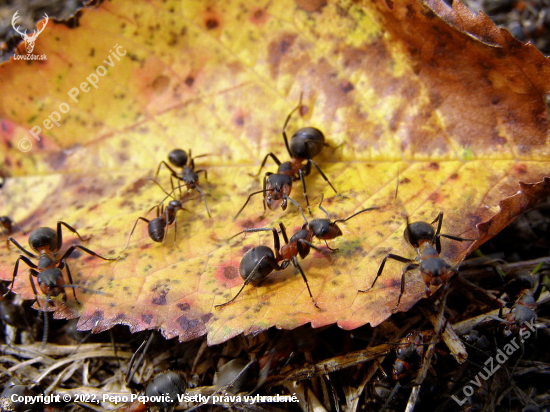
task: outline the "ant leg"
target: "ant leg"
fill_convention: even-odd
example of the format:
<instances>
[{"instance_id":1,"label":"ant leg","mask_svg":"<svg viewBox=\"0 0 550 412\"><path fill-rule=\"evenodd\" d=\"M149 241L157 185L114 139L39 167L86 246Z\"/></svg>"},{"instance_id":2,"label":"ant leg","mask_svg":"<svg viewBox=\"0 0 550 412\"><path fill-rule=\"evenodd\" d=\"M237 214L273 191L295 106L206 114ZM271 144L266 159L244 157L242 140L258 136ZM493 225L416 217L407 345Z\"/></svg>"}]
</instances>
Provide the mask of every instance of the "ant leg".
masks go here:
<instances>
[{"instance_id":1,"label":"ant leg","mask_svg":"<svg viewBox=\"0 0 550 412\"><path fill-rule=\"evenodd\" d=\"M203 198L206 210L209 217L210 219L211 217L211 215L208 208L205 194L204 193L201 188L197 185L195 185L195 187L199 192Z\"/></svg>"},{"instance_id":2,"label":"ant leg","mask_svg":"<svg viewBox=\"0 0 550 412\"><path fill-rule=\"evenodd\" d=\"M158 175L161 167L163 165L170 170L171 174L176 177L178 176L177 172L173 170L171 166L166 163L165 161L161 161L159 164L159 165L155 174L155 180Z\"/></svg>"},{"instance_id":3,"label":"ant leg","mask_svg":"<svg viewBox=\"0 0 550 412\"><path fill-rule=\"evenodd\" d=\"M142 220L148 224L151 222L147 219L142 217L139 217L136 221L132 230L129 236L127 244L123 250L119 253L121 254L128 248L132 234L133 234L139 220Z\"/></svg>"},{"instance_id":4,"label":"ant leg","mask_svg":"<svg viewBox=\"0 0 550 412\"><path fill-rule=\"evenodd\" d=\"M17 274L19 265L19 261L21 260L25 263L31 268L31 271L38 268L39 267L35 264L28 258L26 256L20 255L20 256L16 261L14 268L11 285L10 286L4 295L2 295L2 298L6 297L12 290L14 285L15 278ZM36 270L34 271L38 274Z\"/></svg>"},{"instance_id":5,"label":"ant leg","mask_svg":"<svg viewBox=\"0 0 550 412\"><path fill-rule=\"evenodd\" d=\"M411 270L419 267L419 265L414 263L409 263L405 268L403 272L401 277L400 292L397 303L392 310L392 313L396 311L400 304L401 299L404 293L405 287L405 277L407 273Z\"/></svg>"},{"instance_id":6,"label":"ant leg","mask_svg":"<svg viewBox=\"0 0 550 412\"><path fill-rule=\"evenodd\" d=\"M36 286L34 282L34 277L38 277L39 273L38 271L34 269L30 269L29 274L29 281L35 295L36 301L39 307L41 308L38 297L38 292Z\"/></svg>"},{"instance_id":7,"label":"ant leg","mask_svg":"<svg viewBox=\"0 0 550 412\"><path fill-rule=\"evenodd\" d=\"M73 245L68 249L60 260L61 261L62 261L69 257L76 248L78 248L91 255L102 259L108 261L115 261L119 259L117 258L106 258L87 248L83 246L79 245Z\"/></svg>"},{"instance_id":8,"label":"ant leg","mask_svg":"<svg viewBox=\"0 0 550 412\"><path fill-rule=\"evenodd\" d=\"M288 244L289 242L288 236L287 235L286 228L282 222L280 222L279 225L280 229L280 233L281 233L285 242L285 244ZM278 236L277 237L278 239Z\"/></svg>"},{"instance_id":9,"label":"ant leg","mask_svg":"<svg viewBox=\"0 0 550 412\"><path fill-rule=\"evenodd\" d=\"M64 259L60 261L59 269L61 270L64 268L66 268L67 274L71 285L74 284L70 270L69 266ZM76 296L76 288L73 287L72 289L75 300L79 305L81 304Z\"/></svg>"},{"instance_id":10,"label":"ant leg","mask_svg":"<svg viewBox=\"0 0 550 412\"><path fill-rule=\"evenodd\" d=\"M257 174L253 176L260 176L258 175L262 172L261 171L265 165L268 158L271 157L279 167L281 164L280 160L272 153L270 151L264 158L261 164L261 166Z\"/></svg>"},{"instance_id":11,"label":"ant leg","mask_svg":"<svg viewBox=\"0 0 550 412\"><path fill-rule=\"evenodd\" d=\"M461 238L456 236L444 234L439 234L438 237L444 237L453 240L462 242L463 241L475 241L478 239L473 239Z\"/></svg>"},{"instance_id":12,"label":"ant leg","mask_svg":"<svg viewBox=\"0 0 550 412\"><path fill-rule=\"evenodd\" d=\"M63 225L64 226L73 233L77 235L78 238L82 241L86 241L90 239L89 236L87 239L83 239L77 231L77 230L73 228L73 227L62 221L58 221L57 224L57 238L58 236L57 243L57 248L58 252L61 249L63 241L62 240L62 230L61 226Z\"/></svg>"},{"instance_id":13,"label":"ant leg","mask_svg":"<svg viewBox=\"0 0 550 412\"><path fill-rule=\"evenodd\" d=\"M204 169L202 169L194 172L197 174L203 172L205 176L205 180L207 181L207 171Z\"/></svg>"},{"instance_id":14,"label":"ant leg","mask_svg":"<svg viewBox=\"0 0 550 412\"><path fill-rule=\"evenodd\" d=\"M246 206L250 200L250 198L254 195L265 192L265 187L264 190L259 191L251 193L244 204L238 212L234 217L233 220L236 220L237 218ZM264 214L265 212L265 201L264 203Z\"/></svg>"},{"instance_id":15,"label":"ant leg","mask_svg":"<svg viewBox=\"0 0 550 412\"><path fill-rule=\"evenodd\" d=\"M299 176L302 184L303 192L306 202L307 208L309 213L312 214L311 211L305 183L304 174L302 170L303 169L299 169Z\"/></svg>"},{"instance_id":16,"label":"ant leg","mask_svg":"<svg viewBox=\"0 0 550 412\"><path fill-rule=\"evenodd\" d=\"M324 240L325 244L327 248L328 249L332 252L336 252L339 251L339 248L331 248L328 244L326 240Z\"/></svg>"},{"instance_id":17,"label":"ant leg","mask_svg":"<svg viewBox=\"0 0 550 412\"><path fill-rule=\"evenodd\" d=\"M375 207L377 206L374 207L366 208L359 211L344 219L339 219L334 221L334 223L343 222L345 222L358 215L364 212L375 210L379 209L379 207Z\"/></svg>"},{"instance_id":18,"label":"ant leg","mask_svg":"<svg viewBox=\"0 0 550 412\"><path fill-rule=\"evenodd\" d=\"M371 285L368 289L364 290L359 290L359 292L366 292L374 287L375 284L377 280L381 275L385 266L387 259L393 259L403 263L410 263L414 262L414 260L402 257L398 255L391 254L387 254L384 258L379 268L376 276Z\"/></svg>"},{"instance_id":19,"label":"ant leg","mask_svg":"<svg viewBox=\"0 0 550 412\"><path fill-rule=\"evenodd\" d=\"M143 341L141 345L138 348L133 354L131 358L129 363L128 370L125 377L125 381L127 385L132 380L133 376L139 367L142 363L144 357L152 341L154 336L154 332L152 331L147 339ZM143 351L140 356L134 368L135 357L138 353L143 347Z\"/></svg>"},{"instance_id":20,"label":"ant leg","mask_svg":"<svg viewBox=\"0 0 550 412\"><path fill-rule=\"evenodd\" d=\"M261 219L264 217L267 210L267 181L268 177L272 175L272 173L268 172L264 175L263 184L263 190L262 188L263 196L263 203L264 211L260 218Z\"/></svg>"},{"instance_id":21,"label":"ant leg","mask_svg":"<svg viewBox=\"0 0 550 412\"><path fill-rule=\"evenodd\" d=\"M298 239L298 242L302 244L304 244L312 248L321 253L326 255L328 253L324 250L319 248L310 242L304 239ZM331 249L327 244L327 248L332 251L336 251L339 249ZM325 242L326 244L326 241Z\"/></svg>"},{"instance_id":22,"label":"ant leg","mask_svg":"<svg viewBox=\"0 0 550 412\"><path fill-rule=\"evenodd\" d=\"M434 237L432 240L432 244L435 242L436 249L439 255L440 252L441 254L441 248L440 233L442 225L443 213L444 212L439 212L439 213L435 220L431 223L432 225L436 222L438 222Z\"/></svg>"},{"instance_id":23,"label":"ant leg","mask_svg":"<svg viewBox=\"0 0 550 412\"><path fill-rule=\"evenodd\" d=\"M283 126L282 132L285 144L286 147L290 157L294 157L289 147L288 140L286 133L286 128L290 119L294 112L301 108L302 104L302 99L303 93L301 93L300 98L299 104L291 111L287 117Z\"/></svg>"},{"instance_id":24,"label":"ant leg","mask_svg":"<svg viewBox=\"0 0 550 412\"><path fill-rule=\"evenodd\" d=\"M307 278L303 270L299 264L296 258L297 257L293 257L292 262L294 266L298 268L303 279L305 283L309 294L314 306L318 309L320 309L318 305L316 303L312 295Z\"/></svg>"},{"instance_id":25,"label":"ant leg","mask_svg":"<svg viewBox=\"0 0 550 412\"><path fill-rule=\"evenodd\" d=\"M222 307L227 305L233 302L239 295L252 279L259 269L264 260L265 260L271 265L274 270L280 270L280 266L278 265L276 261L268 256L263 256L258 262L254 268L246 278L242 287L232 299L222 304L215 305L214 307Z\"/></svg>"},{"instance_id":26,"label":"ant leg","mask_svg":"<svg viewBox=\"0 0 550 412\"><path fill-rule=\"evenodd\" d=\"M311 162L309 163L313 164L323 178L329 185L333 190L335 193L339 193L337 191L329 180L319 167L312 159L308 159L308 163Z\"/></svg>"},{"instance_id":27,"label":"ant leg","mask_svg":"<svg viewBox=\"0 0 550 412\"><path fill-rule=\"evenodd\" d=\"M11 242L20 250L24 253L31 258L37 259L38 257L32 253L28 251L19 244L14 238L10 236L7 240L10 242Z\"/></svg>"}]
</instances>

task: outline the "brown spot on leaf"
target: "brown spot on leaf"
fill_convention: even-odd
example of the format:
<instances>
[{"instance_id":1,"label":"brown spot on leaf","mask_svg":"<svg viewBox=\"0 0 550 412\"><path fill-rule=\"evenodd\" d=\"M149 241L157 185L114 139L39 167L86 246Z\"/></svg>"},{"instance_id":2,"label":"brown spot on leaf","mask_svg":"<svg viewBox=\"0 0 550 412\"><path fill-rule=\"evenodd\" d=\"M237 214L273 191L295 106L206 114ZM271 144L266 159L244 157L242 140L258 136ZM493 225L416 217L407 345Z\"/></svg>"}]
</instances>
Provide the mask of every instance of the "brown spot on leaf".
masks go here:
<instances>
[{"instance_id":1,"label":"brown spot on leaf","mask_svg":"<svg viewBox=\"0 0 550 412\"><path fill-rule=\"evenodd\" d=\"M190 308L190 304L186 302L187 303L178 303L176 306L182 311L188 311Z\"/></svg>"},{"instance_id":2,"label":"brown spot on leaf","mask_svg":"<svg viewBox=\"0 0 550 412\"><path fill-rule=\"evenodd\" d=\"M206 25L207 30L212 30L218 27L219 26L219 22L216 18L210 17L212 18L208 18L205 22L205 27Z\"/></svg>"},{"instance_id":3,"label":"brown spot on leaf","mask_svg":"<svg viewBox=\"0 0 550 412\"><path fill-rule=\"evenodd\" d=\"M194 84L195 80L195 78L193 76L189 75L185 80L185 84L189 87L190 87Z\"/></svg>"},{"instance_id":4,"label":"brown spot on leaf","mask_svg":"<svg viewBox=\"0 0 550 412\"><path fill-rule=\"evenodd\" d=\"M260 26L264 24L267 20L268 19L268 15L263 8L260 8L252 10L250 20L253 24Z\"/></svg>"},{"instance_id":5,"label":"brown spot on leaf","mask_svg":"<svg viewBox=\"0 0 550 412\"><path fill-rule=\"evenodd\" d=\"M272 75L275 79L278 75L279 67L284 56L291 47L296 39L297 35L293 33L283 33L279 38L274 40L269 44L268 49L268 56L269 54L268 62L270 66Z\"/></svg>"},{"instance_id":6,"label":"brown spot on leaf","mask_svg":"<svg viewBox=\"0 0 550 412\"><path fill-rule=\"evenodd\" d=\"M142 314L141 317L144 322L148 324L150 324L152 322L153 316L154 315L148 314Z\"/></svg>"},{"instance_id":7,"label":"brown spot on leaf","mask_svg":"<svg viewBox=\"0 0 550 412\"><path fill-rule=\"evenodd\" d=\"M160 293L162 294L158 296L153 298L151 302L155 305L166 305L167 303L166 297L166 293Z\"/></svg>"},{"instance_id":8,"label":"brown spot on leaf","mask_svg":"<svg viewBox=\"0 0 550 412\"><path fill-rule=\"evenodd\" d=\"M162 94L168 87L170 83L170 79L166 76L164 75L160 75L155 78L152 84L152 88L154 93L157 94Z\"/></svg>"},{"instance_id":9,"label":"brown spot on leaf","mask_svg":"<svg viewBox=\"0 0 550 412\"><path fill-rule=\"evenodd\" d=\"M234 279L239 276L239 274L237 268L233 266L226 266L223 270L223 274L225 278L229 280Z\"/></svg>"}]
</instances>

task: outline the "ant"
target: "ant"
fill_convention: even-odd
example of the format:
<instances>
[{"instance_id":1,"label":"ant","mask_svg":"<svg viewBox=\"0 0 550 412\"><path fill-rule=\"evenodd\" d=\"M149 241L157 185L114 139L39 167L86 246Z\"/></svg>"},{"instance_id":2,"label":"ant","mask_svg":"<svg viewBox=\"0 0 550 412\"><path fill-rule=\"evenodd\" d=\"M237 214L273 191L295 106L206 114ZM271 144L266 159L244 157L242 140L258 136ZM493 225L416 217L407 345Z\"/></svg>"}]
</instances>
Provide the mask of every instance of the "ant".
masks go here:
<instances>
[{"instance_id":1,"label":"ant","mask_svg":"<svg viewBox=\"0 0 550 412\"><path fill-rule=\"evenodd\" d=\"M310 247L320 252L324 252L312 244L313 232L309 230L302 229L297 232L289 239L284 225L281 221L279 225L285 244L281 247L279 235L276 228L252 228L243 230L230 238L231 239L243 233L266 231L271 231L273 234L274 248L275 252L267 246L257 246L247 251L240 262L239 269L240 276L246 281L236 295L230 300L222 304L216 305L214 307L222 307L229 304L235 300L246 286L249 283L256 285L266 278L273 271L281 271L287 268L290 263L297 267L306 285L311 299L315 307L319 309L314 299L304 272L298 262L296 256L299 255L303 259L310 253Z\"/></svg>"},{"instance_id":2,"label":"ant","mask_svg":"<svg viewBox=\"0 0 550 412\"><path fill-rule=\"evenodd\" d=\"M267 172L264 176L262 190L250 194L245 203L234 218L236 219L249 202L251 197L256 194L263 193L264 215L266 211L266 206L274 210L280 205L282 210L286 210L288 197L291 191L293 182L301 180L304 196L306 200L308 211L310 211L309 200L306 189L304 176L308 176L311 172L311 164L315 167L323 178L336 193L337 191L320 168L312 159L321 152L324 146L330 146L325 143L325 138L323 134L319 129L311 127L302 128L295 132L292 136L289 143L286 132L286 128L293 113L302 107L301 98L299 105L292 110L287 117L282 130L282 133L286 148L291 160L283 163L271 152L266 155L256 176L260 174L270 156L278 166L277 173Z\"/></svg>"},{"instance_id":3,"label":"ant","mask_svg":"<svg viewBox=\"0 0 550 412\"><path fill-rule=\"evenodd\" d=\"M61 270L66 268L71 285L73 282L70 270L65 260L78 248L91 255L108 261L112 261L117 259L106 258L81 245L71 245L60 259L57 256L62 246L62 226L63 226L78 236L81 241L85 241L76 230L65 222L57 221L57 231L48 227L41 227L32 231L29 236L28 242L31 249L39 254L39 257L23 248L12 236L7 239L11 242L27 256L20 255L15 264L13 274L11 285L8 290L4 295L5 297L12 289L18 272L19 262L23 261L30 269L29 279L36 298L38 294L33 277L36 277L41 291L49 297L62 295L64 303L67 298ZM33 263L29 258L38 259L38 264ZM73 294L77 303L80 303L77 298L73 287Z\"/></svg>"},{"instance_id":4,"label":"ant","mask_svg":"<svg viewBox=\"0 0 550 412\"><path fill-rule=\"evenodd\" d=\"M379 207L373 206L375 207L366 208L359 211L344 219L338 219L331 222L329 214L322 206L324 198L323 194L321 194L321 199L318 207L325 213L327 217L326 219L320 218L315 218L308 222L300 206L298 206L299 209L305 222L301 229L311 232L313 236L320 240L324 240L326 247L330 250L335 252L339 249L333 249L328 246L327 240L332 240L337 237L342 236L342 232L336 223L345 222L362 213L367 211L379 209Z\"/></svg>"},{"instance_id":5,"label":"ant","mask_svg":"<svg viewBox=\"0 0 550 412\"><path fill-rule=\"evenodd\" d=\"M156 399L149 402L153 405L157 407L162 411L167 410L173 410L174 404L178 404L178 397L185 394L187 389L187 383L182 374L174 371L167 371L157 375L147 386L145 390L145 395L147 399Z\"/></svg>"},{"instance_id":6,"label":"ant","mask_svg":"<svg viewBox=\"0 0 550 412\"><path fill-rule=\"evenodd\" d=\"M536 318L537 301L545 285L540 278L543 272L539 273L538 286L534 277L529 272L520 271L510 275L511 279L507 284L504 290L500 295L506 293L511 301L504 306L511 308L509 312L504 319L499 317L497 319L507 324L504 330L506 336L521 334L522 338L530 336L529 329L533 330L533 324ZM500 311L500 316L502 316L502 307Z\"/></svg>"},{"instance_id":7,"label":"ant","mask_svg":"<svg viewBox=\"0 0 550 412\"><path fill-rule=\"evenodd\" d=\"M460 241L474 241L477 239L467 239L440 233L442 225L443 214L441 211L431 224L422 221L410 223L407 215L406 220L407 225L404 231L404 238L417 252L417 257L413 259L406 258L395 254L387 254L382 261L375 278L369 288L365 290L359 290L359 292L366 292L373 288L377 280L381 275L387 260L392 259L407 264L401 276L401 288L398 300L396 306L391 310L394 311L398 308L405 289L405 277L408 272L419 267L422 278L426 286L426 298L431 295L430 286L439 286L448 282L452 278L458 274L458 270L452 267L439 257L441 252L441 243L440 238L443 237L453 240ZM437 228L435 231L433 226L437 221Z\"/></svg>"},{"instance_id":8,"label":"ant","mask_svg":"<svg viewBox=\"0 0 550 412\"><path fill-rule=\"evenodd\" d=\"M26 234L24 230L10 218L7 216L0 216L0 228L2 231L2 233L8 237L13 233L13 230L14 226L18 228L23 234ZM9 242L7 238L6 239L6 245L9 250Z\"/></svg>"},{"instance_id":9,"label":"ant","mask_svg":"<svg viewBox=\"0 0 550 412\"><path fill-rule=\"evenodd\" d=\"M194 160L200 157L209 156L206 154L200 155L193 158L191 154L191 149L189 149L189 156L183 149L174 149L169 153L168 158L169 162L175 167L182 168L180 175L169 165L164 161L160 162L155 175L155 179L158 175L161 167L163 165L171 171L171 182L174 177L178 182L182 180L189 193L189 189L197 189L203 198L206 210L209 217L211 217L206 200L206 196L198 184L199 178L198 174L202 172L207 180L207 171L203 169L199 170L194 170L195 168ZM182 197L181 192L181 185L178 184L178 189L180 189L180 198Z\"/></svg>"},{"instance_id":10,"label":"ant","mask_svg":"<svg viewBox=\"0 0 550 412\"><path fill-rule=\"evenodd\" d=\"M174 244L176 243L177 231L177 222L176 215L178 211L182 210L189 211L183 207L182 204L179 200L171 200L166 208L163 204L153 206L149 211L157 208L157 216L155 219L149 220L143 217L138 217L129 236L127 244L121 253L122 253L128 248L131 237L134 232L138 222L141 220L148 224L148 232L149 236L153 241L165 243L168 231L167 230L169 225L174 224L175 228L174 237Z\"/></svg>"},{"instance_id":11,"label":"ant","mask_svg":"<svg viewBox=\"0 0 550 412\"><path fill-rule=\"evenodd\" d=\"M424 347L423 334L418 331L411 331L405 338L405 343L396 350L396 359L392 367L392 380L399 381L406 377L413 369L418 369L424 354Z\"/></svg>"}]
</instances>

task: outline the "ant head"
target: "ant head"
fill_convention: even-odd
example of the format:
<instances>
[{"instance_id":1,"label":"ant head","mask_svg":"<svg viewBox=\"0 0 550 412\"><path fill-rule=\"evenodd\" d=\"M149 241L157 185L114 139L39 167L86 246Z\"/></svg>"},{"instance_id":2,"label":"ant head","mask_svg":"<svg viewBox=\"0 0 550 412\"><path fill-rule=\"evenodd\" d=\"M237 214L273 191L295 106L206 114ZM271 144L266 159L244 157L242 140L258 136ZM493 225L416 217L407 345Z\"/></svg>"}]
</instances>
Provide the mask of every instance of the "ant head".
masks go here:
<instances>
[{"instance_id":1,"label":"ant head","mask_svg":"<svg viewBox=\"0 0 550 412\"><path fill-rule=\"evenodd\" d=\"M424 222L414 222L407 225L404 231L404 238L409 244L415 248L419 248L421 244L426 242L433 243L435 236L435 231L432 225L428 223Z\"/></svg>"},{"instance_id":2,"label":"ant head","mask_svg":"<svg viewBox=\"0 0 550 412\"><path fill-rule=\"evenodd\" d=\"M171 164L177 167L184 167L187 163L188 159L188 155L187 154L184 150L180 149L174 149L169 153L168 158Z\"/></svg>"},{"instance_id":3,"label":"ant head","mask_svg":"<svg viewBox=\"0 0 550 412\"><path fill-rule=\"evenodd\" d=\"M173 200L169 202L169 207L173 209L182 209L182 203L178 200Z\"/></svg>"},{"instance_id":4,"label":"ant head","mask_svg":"<svg viewBox=\"0 0 550 412\"><path fill-rule=\"evenodd\" d=\"M53 296L57 296L60 292L55 293L55 290L58 289L58 286L63 284L63 276L61 270L58 268L52 268L43 271L38 274L38 283L40 287L44 294L49 294ZM62 286L60 289L63 290Z\"/></svg>"},{"instance_id":5,"label":"ant head","mask_svg":"<svg viewBox=\"0 0 550 412\"><path fill-rule=\"evenodd\" d=\"M298 130L292 137L290 141L290 150L293 156L304 159L311 159L320 153L325 145L325 137L321 131L312 127L307 127Z\"/></svg>"},{"instance_id":6,"label":"ant head","mask_svg":"<svg viewBox=\"0 0 550 412\"><path fill-rule=\"evenodd\" d=\"M39 253L43 249L45 249L54 252L58 252L57 246L58 238L57 233L54 229L46 227L42 227L32 231L29 237L28 242L30 247L35 251Z\"/></svg>"},{"instance_id":7,"label":"ant head","mask_svg":"<svg viewBox=\"0 0 550 412\"><path fill-rule=\"evenodd\" d=\"M11 224L12 223L11 219L7 216L0 216L0 224L4 225L2 226L7 226Z\"/></svg>"},{"instance_id":8,"label":"ant head","mask_svg":"<svg viewBox=\"0 0 550 412\"><path fill-rule=\"evenodd\" d=\"M318 239L328 240L333 239L342 235L340 228L333 222L328 219L314 219L309 222L309 227L310 229Z\"/></svg>"}]
</instances>

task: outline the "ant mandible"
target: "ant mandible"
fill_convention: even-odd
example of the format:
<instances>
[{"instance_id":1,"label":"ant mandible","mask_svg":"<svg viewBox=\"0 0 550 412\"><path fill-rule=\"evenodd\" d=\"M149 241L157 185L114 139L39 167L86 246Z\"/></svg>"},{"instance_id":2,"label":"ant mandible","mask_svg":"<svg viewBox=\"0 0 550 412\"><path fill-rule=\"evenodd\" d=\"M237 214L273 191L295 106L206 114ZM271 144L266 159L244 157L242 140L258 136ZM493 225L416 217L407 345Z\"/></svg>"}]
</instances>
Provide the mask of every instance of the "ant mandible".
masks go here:
<instances>
[{"instance_id":1,"label":"ant mandible","mask_svg":"<svg viewBox=\"0 0 550 412\"><path fill-rule=\"evenodd\" d=\"M263 193L264 215L266 211L266 206L273 210L280 206L282 210L286 210L288 197L291 191L293 182L300 180L302 184L303 191L308 210L310 211L309 199L307 194L304 176L308 176L311 172L311 164L315 167L323 178L337 194L337 191L320 168L312 159L321 152L324 146L329 146L325 142L325 138L323 134L319 129L311 127L302 128L295 132L292 136L289 143L286 132L286 128L293 113L302 107L301 98L299 105L292 110L287 117L282 130L282 133L286 148L291 160L283 163L271 152L266 155L256 176L260 174L270 156L278 166L277 173L267 172L264 176L262 190L250 194L245 203L234 218L235 220L250 201L251 196L261 193Z\"/></svg>"},{"instance_id":2,"label":"ant mandible","mask_svg":"<svg viewBox=\"0 0 550 412\"><path fill-rule=\"evenodd\" d=\"M272 231L273 235L274 247L275 252L267 246L257 246L247 251L240 262L239 269L239 273L245 282L236 295L230 300L222 304L216 305L214 307L221 307L229 304L235 300L246 286L248 284L256 285L268 276L272 271L281 271L287 268L290 263L297 267L305 283L314 306L319 309L314 299L309 286L307 278L297 259L298 254L303 260L309 253L311 248L321 252L324 252L311 243L313 232L309 230L301 229L294 234L289 241L284 224L280 221L279 225L285 244L281 247L279 236L276 228L256 228L246 229L229 238L231 239L243 233L266 231Z\"/></svg>"},{"instance_id":3,"label":"ant mandible","mask_svg":"<svg viewBox=\"0 0 550 412\"><path fill-rule=\"evenodd\" d=\"M155 179L158 175L161 167L163 165L171 171L171 183L174 177L178 182L182 180L187 189L188 193L190 189L195 189L200 193L203 198L206 210L209 217L211 217L207 204L206 197L199 185L199 173L203 172L206 180L207 178L207 171L203 169L194 171L195 167L194 161L196 158L209 156L205 154L197 156L193 158L191 154L191 149L189 149L189 156L183 149L174 149L169 153L168 158L169 162L175 167L182 168L180 175L169 165L164 161L160 162L155 175ZM180 191L180 199L181 197L181 185L177 184Z\"/></svg>"},{"instance_id":4,"label":"ant mandible","mask_svg":"<svg viewBox=\"0 0 550 412\"><path fill-rule=\"evenodd\" d=\"M12 281L8 290L4 296L11 292L18 272L19 262L22 261L30 268L29 280L36 298L38 294L33 277L36 277L40 288L43 293L48 296L57 296L62 295L64 303L67 298L64 287L63 276L61 270L66 267L68 277L71 285L73 282L70 269L65 260L78 248L91 255L108 261L112 261L117 259L106 258L81 245L73 245L68 248L61 258L56 258L62 246L62 226L64 226L69 230L78 236L81 241L85 241L76 230L65 222L57 221L57 231L48 227L41 227L32 231L29 236L28 243L32 250L39 254L39 257L28 251L19 244L12 236L7 239L12 243L27 256L20 255L15 264L14 268ZM33 263L29 258L38 259L38 264ZM73 287L73 292L76 302L80 303L77 298Z\"/></svg>"},{"instance_id":5,"label":"ant mandible","mask_svg":"<svg viewBox=\"0 0 550 412\"><path fill-rule=\"evenodd\" d=\"M452 267L439 257L441 252L441 245L440 238L443 237L458 241L474 241L477 239L467 239L440 233L442 225L443 215L441 211L431 224L422 221L410 223L407 215L406 220L407 225L404 231L404 238L417 252L417 258L413 259L406 258L395 254L387 254L382 261L375 278L369 288L365 290L359 290L359 292L366 292L373 288L377 280L381 275L387 260L392 259L407 264L401 276L401 283L400 292L397 303L392 310L392 312L398 308L405 289L405 277L408 272L419 267L421 275L426 287L426 298L431 295L430 286L439 286L446 283L453 277L458 274L458 270ZM438 222L436 231L433 225Z\"/></svg>"}]
</instances>

